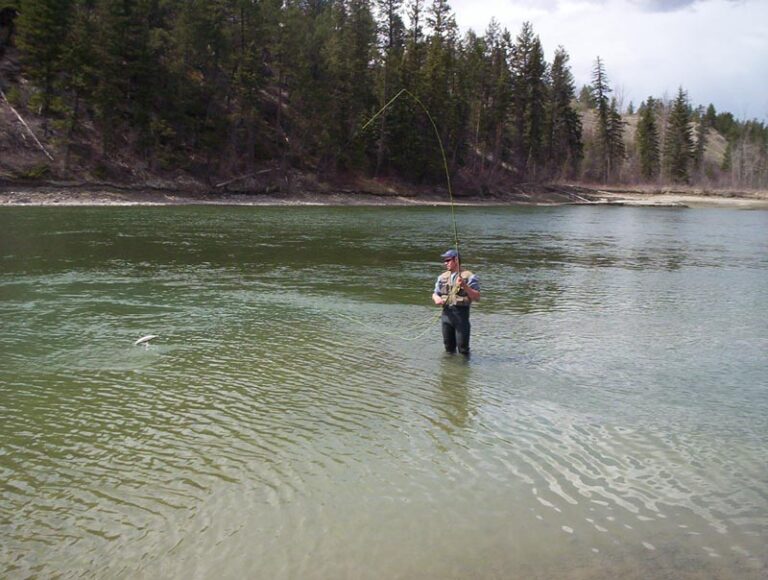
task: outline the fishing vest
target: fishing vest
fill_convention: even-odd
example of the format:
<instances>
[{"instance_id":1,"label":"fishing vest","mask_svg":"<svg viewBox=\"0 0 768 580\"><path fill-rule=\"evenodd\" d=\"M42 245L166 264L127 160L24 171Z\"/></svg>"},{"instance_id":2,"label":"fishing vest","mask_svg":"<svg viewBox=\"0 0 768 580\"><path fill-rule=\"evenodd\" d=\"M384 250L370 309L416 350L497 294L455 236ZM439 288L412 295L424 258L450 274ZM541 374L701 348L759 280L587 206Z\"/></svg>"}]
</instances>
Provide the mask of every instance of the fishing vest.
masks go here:
<instances>
[{"instance_id":1,"label":"fishing vest","mask_svg":"<svg viewBox=\"0 0 768 580\"><path fill-rule=\"evenodd\" d=\"M445 271L439 276L438 283L438 294L445 300L445 304L451 306L470 306L471 300L464 289L455 290L455 285L450 282L452 274L450 271ZM464 280L466 284L474 274L470 271L462 271L461 276Z\"/></svg>"}]
</instances>

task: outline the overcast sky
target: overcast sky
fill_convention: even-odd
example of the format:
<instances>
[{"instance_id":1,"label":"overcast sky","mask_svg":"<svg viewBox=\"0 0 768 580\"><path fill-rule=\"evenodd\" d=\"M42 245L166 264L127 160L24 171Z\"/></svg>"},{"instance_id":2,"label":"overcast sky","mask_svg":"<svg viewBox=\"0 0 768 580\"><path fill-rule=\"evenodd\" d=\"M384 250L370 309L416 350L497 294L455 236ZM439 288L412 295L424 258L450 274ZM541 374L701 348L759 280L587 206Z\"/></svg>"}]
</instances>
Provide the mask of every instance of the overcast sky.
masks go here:
<instances>
[{"instance_id":1,"label":"overcast sky","mask_svg":"<svg viewBox=\"0 0 768 580\"><path fill-rule=\"evenodd\" d=\"M458 24L463 31L470 28L482 36L493 16L516 37L524 21L529 21L540 38L549 63L558 44L566 49L578 88L589 82L596 57L602 57L614 95L623 98L625 107L632 101L635 107L648 96L673 98L681 85L694 106L714 104L718 112L730 111L738 118L768 120L768 0L451 0Z\"/></svg>"}]
</instances>

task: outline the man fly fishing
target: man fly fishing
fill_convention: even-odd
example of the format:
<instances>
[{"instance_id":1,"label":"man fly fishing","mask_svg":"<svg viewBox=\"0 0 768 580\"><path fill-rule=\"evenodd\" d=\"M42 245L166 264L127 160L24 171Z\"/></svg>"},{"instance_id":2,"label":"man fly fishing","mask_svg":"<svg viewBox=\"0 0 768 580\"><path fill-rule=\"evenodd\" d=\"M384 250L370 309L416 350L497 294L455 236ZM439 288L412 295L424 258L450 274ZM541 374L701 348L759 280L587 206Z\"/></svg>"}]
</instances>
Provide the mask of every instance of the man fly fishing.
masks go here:
<instances>
[{"instance_id":1,"label":"man fly fishing","mask_svg":"<svg viewBox=\"0 0 768 580\"><path fill-rule=\"evenodd\" d=\"M441 319L442 327L443 341L446 352L455 353L458 347L458 352L464 355L469 355L470 347L470 304L480 300L480 286L478 278L471 271L461 271L460 256L457 250L451 249L440 255L447 270L438 276L432 297L434 303L443 307Z\"/></svg>"}]
</instances>

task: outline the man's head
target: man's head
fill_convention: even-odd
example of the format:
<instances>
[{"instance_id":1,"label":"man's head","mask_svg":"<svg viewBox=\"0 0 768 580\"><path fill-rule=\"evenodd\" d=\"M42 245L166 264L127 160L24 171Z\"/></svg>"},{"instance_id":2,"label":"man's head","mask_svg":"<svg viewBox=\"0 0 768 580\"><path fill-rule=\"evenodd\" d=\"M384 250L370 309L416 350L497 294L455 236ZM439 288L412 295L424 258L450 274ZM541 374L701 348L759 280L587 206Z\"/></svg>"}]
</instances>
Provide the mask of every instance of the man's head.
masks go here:
<instances>
[{"instance_id":1,"label":"man's head","mask_svg":"<svg viewBox=\"0 0 768 580\"><path fill-rule=\"evenodd\" d=\"M460 256L457 250L453 249L450 249L441 255L442 260L447 269L454 271L458 268L459 264Z\"/></svg>"}]
</instances>

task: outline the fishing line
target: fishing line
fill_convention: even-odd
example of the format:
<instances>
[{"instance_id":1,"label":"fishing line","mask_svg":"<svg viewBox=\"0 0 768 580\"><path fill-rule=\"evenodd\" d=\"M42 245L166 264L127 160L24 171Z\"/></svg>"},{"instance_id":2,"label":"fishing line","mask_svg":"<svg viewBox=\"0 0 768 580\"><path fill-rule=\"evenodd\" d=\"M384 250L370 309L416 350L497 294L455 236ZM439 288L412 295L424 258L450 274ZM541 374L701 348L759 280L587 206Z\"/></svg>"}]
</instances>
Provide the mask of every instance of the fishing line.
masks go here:
<instances>
[{"instance_id":1,"label":"fishing line","mask_svg":"<svg viewBox=\"0 0 768 580\"><path fill-rule=\"evenodd\" d=\"M414 341L420 339L430 331L435 323L443 313L441 311L434 314L430 314L428 318L426 318L424 322L413 326L417 328L421 327L421 324L424 324L424 329L416 334L411 336L403 336L399 333L383 330L379 327L368 324L351 316L341 313L337 313L337 316L359 325L369 330L374 331L377 333L398 338L407 341Z\"/></svg>"},{"instance_id":2,"label":"fishing line","mask_svg":"<svg viewBox=\"0 0 768 580\"><path fill-rule=\"evenodd\" d=\"M435 135L440 149L450 203L455 249L459 254L459 241L455 211L455 205L447 159L442 139L436 124L432 116L427 108L419 98L407 89L403 88L378 111L361 127L360 131L364 131L381 115L402 96L406 95L412 98L422 109L431 123Z\"/></svg>"}]
</instances>

